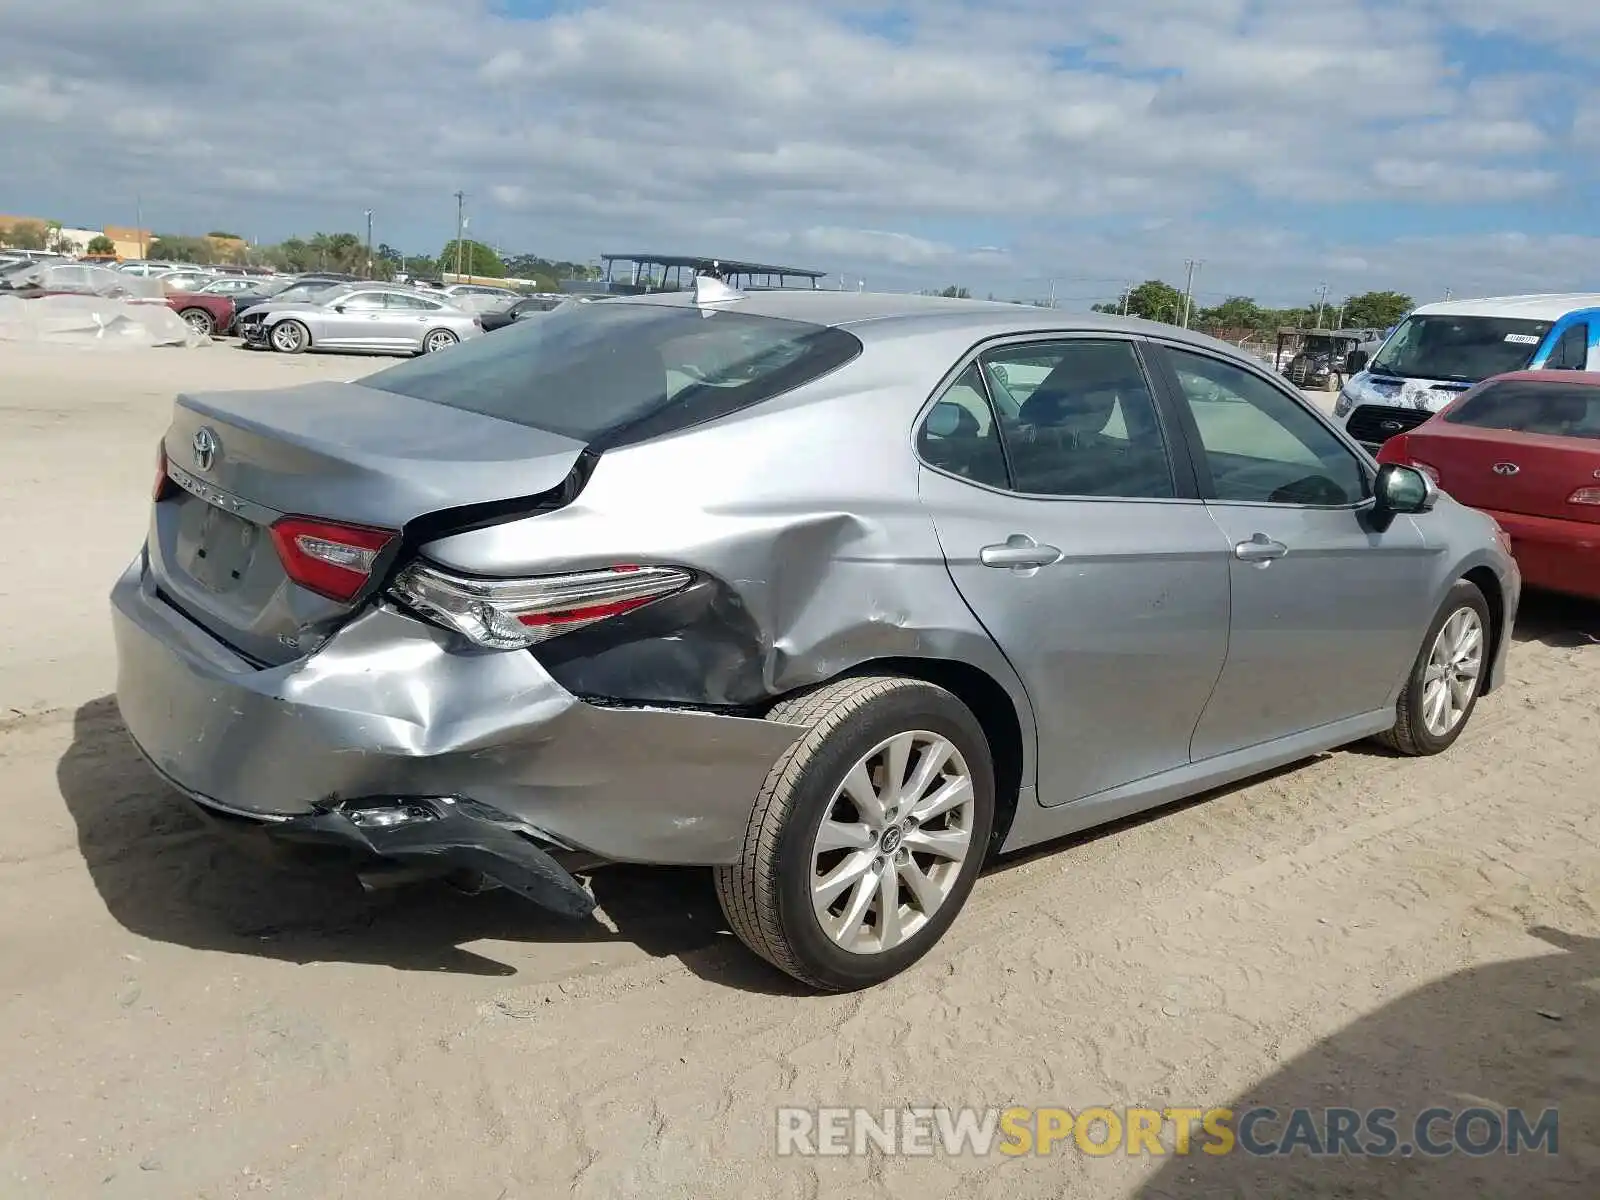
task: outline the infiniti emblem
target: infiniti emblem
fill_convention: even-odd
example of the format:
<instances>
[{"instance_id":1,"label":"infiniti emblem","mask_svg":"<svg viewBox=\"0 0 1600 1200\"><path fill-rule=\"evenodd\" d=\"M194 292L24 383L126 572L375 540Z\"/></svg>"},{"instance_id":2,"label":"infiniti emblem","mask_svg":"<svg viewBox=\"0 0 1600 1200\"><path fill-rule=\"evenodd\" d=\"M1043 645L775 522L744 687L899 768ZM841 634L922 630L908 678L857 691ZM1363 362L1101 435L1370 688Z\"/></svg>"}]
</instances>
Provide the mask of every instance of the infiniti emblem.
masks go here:
<instances>
[{"instance_id":1,"label":"infiniti emblem","mask_svg":"<svg viewBox=\"0 0 1600 1200\"><path fill-rule=\"evenodd\" d=\"M209 471L218 450L218 444L215 434L207 427L201 427L193 436L191 445L195 464L200 471Z\"/></svg>"},{"instance_id":2,"label":"infiniti emblem","mask_svg":"<svg viewBox=\"0 0 1600 1200\"><path fill-rule=\"evenodd\" d=\"M1517 464L1509 462L1498 462L1493 465L1492 470L1497 474L1503 476L1513 476L1519 473L1520 469Z\"/></svg>"}]
</instances>

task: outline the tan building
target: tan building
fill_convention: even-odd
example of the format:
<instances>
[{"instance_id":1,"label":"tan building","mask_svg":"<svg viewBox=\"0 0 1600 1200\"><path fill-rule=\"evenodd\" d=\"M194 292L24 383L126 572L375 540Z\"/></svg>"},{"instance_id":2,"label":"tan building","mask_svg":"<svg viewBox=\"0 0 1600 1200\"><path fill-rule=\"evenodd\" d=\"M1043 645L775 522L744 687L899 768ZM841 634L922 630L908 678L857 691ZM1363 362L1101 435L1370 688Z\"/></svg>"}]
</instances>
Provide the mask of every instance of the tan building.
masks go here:
<instances>
[{"instance_id":1,"label":"tan building","mask_svg":"<svg viewBox=\"0 0 1600 1200\"><path fill-rule=\"evenodd\" d=\"M124 259L138 259L144 257L153 236L151 230L107 225L102 234L113 242L117 255Z\"/></svg>"},{"instance_id":2,"label":"tan building","mask_svg":"<svg viewBox=\"0 0 1600 1200\"><path fill-rule=\"evenodd\" d=\"M13 229L19 226L36 226L46 231L47 237L49 232L57 223L47 219L38 217L0 214L0 246L9 244L7 234Z\"/></svg>"}]
</instances>

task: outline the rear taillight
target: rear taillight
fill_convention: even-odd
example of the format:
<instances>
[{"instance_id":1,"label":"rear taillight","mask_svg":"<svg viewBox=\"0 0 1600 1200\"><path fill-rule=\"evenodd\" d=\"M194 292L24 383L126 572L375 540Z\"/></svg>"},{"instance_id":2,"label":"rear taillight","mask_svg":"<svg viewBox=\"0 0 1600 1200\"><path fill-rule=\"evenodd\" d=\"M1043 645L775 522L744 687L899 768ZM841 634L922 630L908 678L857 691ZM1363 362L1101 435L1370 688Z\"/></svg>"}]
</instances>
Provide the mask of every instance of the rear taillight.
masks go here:
<instances>
[{"instance_id":1,"label":"rear taillight","mask_svg":"<svg viewBox=\"0 0 1600 1200\"><path fill-rule=\"evenodd\" d=\"M568 631L583 628L633 610L682 590L693 580L690 572L668 567L622 565L575 573L516 579L466 579L417 563L400 572L391 589L405 603L483 647L501 649L526 648Z\"/></svg>"},{"instance_id":2,"label":"rear taillight","mask_svg":"<svg viewBox=\"0 0 1600 1200\"><path fill-rule=\"evenodd\" d=\"M1409 459L1408 465L1428 476L1436 486L1442 483L1441 474L1438 469L1430 464L1414 459Z\"/></svg>"},{"instance_id":3,"label":"rear taillight","mask_svg":"<svg viewBox=\"0 0 1600 1200\"><path fill-rule=\"evenodd\" d=\"M370 580L377 557L398 535L395 531L335 523L296 516L286 516L273 523L270 532L280 560L289 578L306 589L337 601L346 602L354 598Z\"/></svg>"},{"instance_id":4,"label":"rear taillight","mask_svg":"<svg viewBox=\"0 0 1600 1200\"><path fill-rule=\"evenodd\" d=\"M165 449L164 442L158 444L157 469L152 490L152 498L153 502L159 503L169 495L175 486L171 481L168 471L168 461Z\"/></svg>"},{"instance_id":5,"label":"rear taillight","mask_svg":"<svg viewBox=\"0 0 1600 1200\"><path fill-rule=\"evenodd\" d=\"M1568 503L1580 505L1600 505L1600 487L1589 487L1578 489L1568 499Z\"/></svg>"}]
</instances>

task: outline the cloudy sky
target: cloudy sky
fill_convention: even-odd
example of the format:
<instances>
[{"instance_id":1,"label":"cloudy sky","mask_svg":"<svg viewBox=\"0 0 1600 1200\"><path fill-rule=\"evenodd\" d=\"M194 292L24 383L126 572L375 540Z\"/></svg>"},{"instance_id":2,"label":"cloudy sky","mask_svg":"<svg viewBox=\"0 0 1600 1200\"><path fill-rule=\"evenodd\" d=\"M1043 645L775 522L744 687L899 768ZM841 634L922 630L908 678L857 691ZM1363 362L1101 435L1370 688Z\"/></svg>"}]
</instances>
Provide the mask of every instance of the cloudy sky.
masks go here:
<instances>
[{"instance_id":1,"label":"cloudy sky","mask_svg":"<svg viewBox=\"0 0 1600 1200\"><path fill-rule=\"evenodd\" d=\"M1196 287L1204 301L1244 293L1273 304L1394 286L1422 298L1600 286L1600 5L1556 0L1118 0L1114 5L1064 0L594 0L278 0L246 7L216 0L0 0L0 211L85 224L133 223L136 199L157 231L232 230L258 240L360 227L371 206L379 240L430 254L454 233L456 189L466 191L471 233L504 248L583 260L630 249L754 257L822 269L882 289L960 284L1011 298L1056 294L1063 304L1109 298L1128 280L1183 277L1185 259L1202 259Z\"/></svg>"}]
</instances>

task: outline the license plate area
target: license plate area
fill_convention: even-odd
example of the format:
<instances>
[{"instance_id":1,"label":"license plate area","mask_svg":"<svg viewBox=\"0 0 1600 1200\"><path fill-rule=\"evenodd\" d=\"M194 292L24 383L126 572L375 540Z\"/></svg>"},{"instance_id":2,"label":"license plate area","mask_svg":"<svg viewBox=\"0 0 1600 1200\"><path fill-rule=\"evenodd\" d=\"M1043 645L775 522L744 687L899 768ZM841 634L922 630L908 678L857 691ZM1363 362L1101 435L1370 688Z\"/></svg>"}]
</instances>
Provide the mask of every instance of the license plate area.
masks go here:
<instances>
[{"instance_id":1,"label":"license plate area","mask_svg":"<svg viewBox=\"0 0 1600 1200\"><path fill-rule=\"evenodd\" d=\"M260 527L196 496L184 495L178 542L181 569L200 585L215 594L239 590L266 536Z\"/></svg>"}]
</instances>

